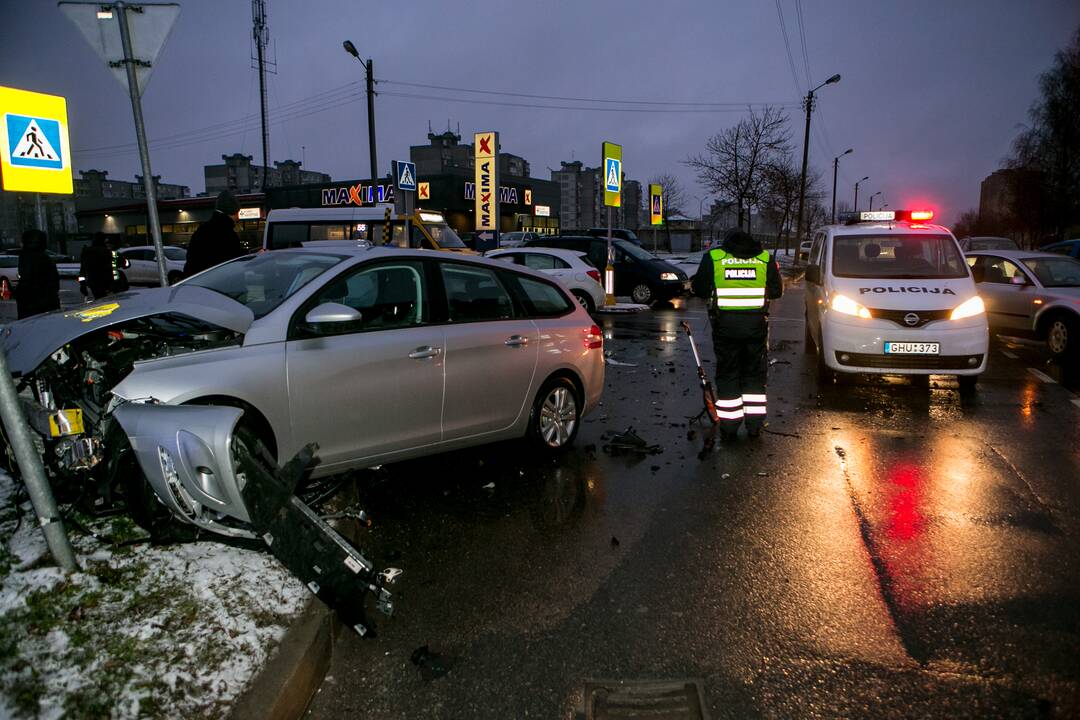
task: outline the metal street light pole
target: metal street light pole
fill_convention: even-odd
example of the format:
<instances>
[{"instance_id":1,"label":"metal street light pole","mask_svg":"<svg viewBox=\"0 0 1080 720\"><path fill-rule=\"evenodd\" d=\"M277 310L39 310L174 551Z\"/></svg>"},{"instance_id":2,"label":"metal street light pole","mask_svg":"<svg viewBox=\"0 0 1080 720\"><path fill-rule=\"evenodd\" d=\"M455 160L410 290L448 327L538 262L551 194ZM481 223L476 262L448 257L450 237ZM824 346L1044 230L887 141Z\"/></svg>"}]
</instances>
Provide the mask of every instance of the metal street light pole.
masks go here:
<instances>
[{"instance_id":1,"label":"metal street light pole","mask_svg":"<svg viewBox=\"0 0 1080 720\"><path fill-rule=\"evenodd\" d=\"M364 66L366 73L366 82L369 148L370 170L372 180L377 180L379 176L377 170L378 165L377 160L374 108L374 94L373 62L370 57L366 62L360 58L358 51L351 41L347 40L343 42L344 49L358 60Z\"/></svg>"},{"instance_id":2,"label":"metal street light pole","mask_svg":"<svg viewBox=\"0 0 1080 720\"><path fill-rule=\"evenodd\" d=\"M810 122L814 99L814 92L827 84L833 84L840 81L841 75L835 74L823 83L809 91L805 99L805 119L804 142L799 192L799 199L796 229L798 239L797 242L801 242L803 231L803 221L805 194L805 186L807 169L809 136L810 132ZM785 255L788 248L788 238L785 238Z\"/></svg>"},{"instance_id":3,"label":"metal street light pole","mask_svg":"<svg viewBox=\"0 0 1080 720\"><path fill-rule=\"evenodd\" d=\"M836 220L836 193L837 183L838 161L843 156L853 152L853 148L850 148L834 158L834 170L832 194L832 204L831 223L835 224Z\"/></svg>"},{"instance_id":4,"label":"metal street light pole","mask_svg":"<svg viewBox=\"0 0 1080 720\"><path fill-rule=\"evenodd\" d=\"M882 194L882 191L877 191L870 196L869 201L869 210L872 211L873 209L873 203L874 197L875 197Z\"/></svg>"},{"instance_id":5,"label":"metal street light pole","mask_svg":"<svg viewBox=\"0 0 1080 720\"><path fill-rule=\"evenodd\" d=\"M857 181L854 186L855 193L854 194L854 212L858 212L858 192L859 184L869 179L869 176L864 176L861 180Z\"/></svg>"}]
</instances>

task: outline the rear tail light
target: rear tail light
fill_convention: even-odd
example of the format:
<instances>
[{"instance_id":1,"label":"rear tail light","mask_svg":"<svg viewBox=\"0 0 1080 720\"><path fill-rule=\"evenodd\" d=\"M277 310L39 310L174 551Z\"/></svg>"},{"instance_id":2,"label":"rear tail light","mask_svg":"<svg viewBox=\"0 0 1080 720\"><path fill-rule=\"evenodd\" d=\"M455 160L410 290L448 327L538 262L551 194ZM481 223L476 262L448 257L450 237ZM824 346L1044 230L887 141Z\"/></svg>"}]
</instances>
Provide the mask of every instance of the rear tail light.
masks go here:
<instances>
[{"instance_id":1,"label":"rear tail light","mask_svg":"<svg viewBox=\"0 0 1080 720\"><path fill-rule=\"evenodd\" d=\"M599 270L592 269L594 270L589 270L585 273L590 277L593 278L597 283L601 283L601 276Z\"/></svg>"},{"instance_id":2,"label":"rear tail light","mask_svg":"<svg viewBox=\"0 0 1080 720\"><path fill-rule=\"evenodd\" d=\"M600 328L594 324L585 331L585 345L586 349L602 349L603 345L603 336Z\"/></svg>"}]
</instances>

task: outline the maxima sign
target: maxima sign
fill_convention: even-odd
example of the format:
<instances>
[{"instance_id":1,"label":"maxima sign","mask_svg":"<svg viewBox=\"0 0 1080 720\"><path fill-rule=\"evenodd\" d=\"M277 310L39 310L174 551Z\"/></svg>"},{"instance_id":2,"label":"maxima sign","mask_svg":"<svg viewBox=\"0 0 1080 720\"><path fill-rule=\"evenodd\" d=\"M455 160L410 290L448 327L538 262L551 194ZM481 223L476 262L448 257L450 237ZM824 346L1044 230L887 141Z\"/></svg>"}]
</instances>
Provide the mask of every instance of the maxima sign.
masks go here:
<instances>
[{"instance_id":1,"label":"maxima sign","mask_svg":"<svg viewBox=\"0 0 1080 720\"><path fill-rule=\"evenodd\" d=\"M497 230L499 221L498 172L498 132L490 131L474 134L475 186L474 210L475 226L476 231Z\"/></svg>"},{"instance_id":2,"label":"maxima sign","mask_svg":"<svg viewBox=\"0 0 1080 720\"><path fill-rule=\"evenodd\" d=\"M384 185L358 184L348 186L325 188L321 190L321 206L364 205L370 205L378 203L394 203L394 188L392 184Z\"/></svg>"}]
</instances>

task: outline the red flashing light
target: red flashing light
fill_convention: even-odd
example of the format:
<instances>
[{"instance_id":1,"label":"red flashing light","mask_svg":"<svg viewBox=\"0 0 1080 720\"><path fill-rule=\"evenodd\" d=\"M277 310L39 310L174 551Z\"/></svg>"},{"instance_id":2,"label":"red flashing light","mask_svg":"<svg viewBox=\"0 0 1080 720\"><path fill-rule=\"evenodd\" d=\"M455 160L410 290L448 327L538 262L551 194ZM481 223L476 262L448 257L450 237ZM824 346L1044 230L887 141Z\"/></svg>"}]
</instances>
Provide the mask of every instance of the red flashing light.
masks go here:
<instances>
[{"instance_id":1,"label":"red flashing light","mask_svg":"<svg viewBox=\"0 0 1080 720\"><path fill-rule=\"evenodd\" d=\"M935 213L931 210L913 210L910 214L911 221L929 221L933 219Z\"/></svg>"},{"instance_id":2,"label":"red flashing light","mask_svg":"<svg viewBox=\"0 0 1080 720\"><path fill-rule=\"evenodd\" d=\"M585 335L585 349L602 349L603 345L603 337L601 329L595 324L584 331Z\"/></svg>"}]
</instances>

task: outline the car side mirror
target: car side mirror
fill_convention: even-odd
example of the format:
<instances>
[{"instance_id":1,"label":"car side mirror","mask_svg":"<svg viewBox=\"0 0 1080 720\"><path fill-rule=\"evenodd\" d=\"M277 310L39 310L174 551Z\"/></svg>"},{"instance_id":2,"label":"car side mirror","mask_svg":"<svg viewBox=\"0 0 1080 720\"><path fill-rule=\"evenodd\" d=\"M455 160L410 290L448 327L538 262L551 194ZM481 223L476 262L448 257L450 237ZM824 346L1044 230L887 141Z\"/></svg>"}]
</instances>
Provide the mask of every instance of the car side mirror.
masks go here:
<instances>
[{"instance_id":1,"label":"car side mirror","mask_svg":"<svg viewBox=\"0 0 1080 720\"><path fill-rule=\"evenodd\" d=\"M1010 283L1014 285L1022 286L1028 284L1027 280L1022 274L1017 274L1010 279Z\"/></svg>"},{"instance_id":2,"label":"car side mirror","mask_svg":"<svg viewBox=\"0 0 1080 720\"><path fill-rule=\"evenodd\" d=\"M319 305L309 311L305 317L305 323L313 330L319 331L320 326L332 326L350 322L356 322L362 320L362 314L355 309L340 303L332 302L327 302Z\"/></svg>"},{"instance_id":3,"label":"car side mirror","mask_svg":"<svg viewBox=\"0 0 1080 720\"><path fill-rule=\"evenodd\" d=\"M820 284L821 280L821 276L820 267L815 265L810 265L806 267L805 275L806 281L816 284Z\"/></svg>"},{"instance_id":4,"label":"car side mirror","mask_svg":"<svg viewBox=\"0 0 1080 720\"><path fill-rule=\"evenodd\" d=\"M983 283L985 280L985 268L982 266L973 266L971 269L973 279L975 283Z\"/></svg>"}]
</instances>

